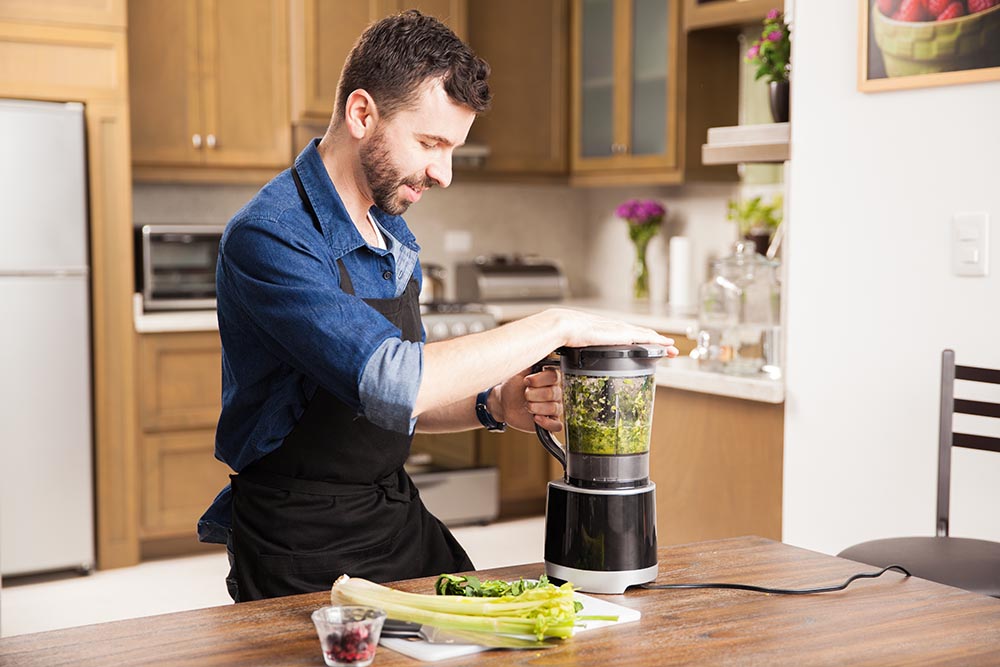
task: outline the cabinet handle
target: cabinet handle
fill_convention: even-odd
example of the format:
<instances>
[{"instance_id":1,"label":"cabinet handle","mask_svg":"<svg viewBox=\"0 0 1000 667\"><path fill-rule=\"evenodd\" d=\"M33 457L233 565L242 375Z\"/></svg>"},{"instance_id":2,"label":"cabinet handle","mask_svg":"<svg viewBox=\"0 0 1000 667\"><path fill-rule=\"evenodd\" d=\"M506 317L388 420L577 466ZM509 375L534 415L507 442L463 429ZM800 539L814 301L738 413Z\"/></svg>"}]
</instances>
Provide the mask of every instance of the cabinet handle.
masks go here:
<instances>
[{"instance_id":1,"label":"cabinet handle","mask_svg":"<svg viewBox=\"0 0 1000 667\"><path fill-rule=\"evenodd\" d=\"M627 152L627 145L618 143L611 144L611 152L614 154L623 154Z\"/></svg>"},{"instance_id":2,"label":"cabinet handle","mask_svg":"<svg viewBox=\"0 0 1000 667\"><path fill-rule=\"evenodd\" d=\"M206 138L206 144L209 149L213 149L217 147L217 142L216 138L214 134L208 134Z\"/></svg>"},{"instance_id":3,"label":"cabinet handle","mask_svg":"<svg viewBox=\"0 0 1000 667\"><path fill-rule=\"evenodd\" d=\"M196 133L192 137L192 144L195 149L200 149L202 145L202 139L201 135Z\"/></svg>"}]
</instances>

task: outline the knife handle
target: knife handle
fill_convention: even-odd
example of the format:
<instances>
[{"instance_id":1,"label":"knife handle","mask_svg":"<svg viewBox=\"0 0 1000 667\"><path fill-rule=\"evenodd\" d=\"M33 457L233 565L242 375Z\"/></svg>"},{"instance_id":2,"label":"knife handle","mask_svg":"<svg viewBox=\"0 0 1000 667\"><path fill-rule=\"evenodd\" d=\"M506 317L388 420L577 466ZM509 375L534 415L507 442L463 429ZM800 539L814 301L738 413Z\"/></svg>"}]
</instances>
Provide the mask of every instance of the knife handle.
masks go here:
<instances>
[{"instance_id":1,"label":"knife handle","mask_svg":"<svg viewBox=\"0 0 1000 667\"><path fill-rule=\"evenodd\" d=\"M382 632L382 636L419 636L419 632L422 626L418 623L414 622L410 622L394 619L386 619L383 625Z\"/></svg>"}]
</instances>

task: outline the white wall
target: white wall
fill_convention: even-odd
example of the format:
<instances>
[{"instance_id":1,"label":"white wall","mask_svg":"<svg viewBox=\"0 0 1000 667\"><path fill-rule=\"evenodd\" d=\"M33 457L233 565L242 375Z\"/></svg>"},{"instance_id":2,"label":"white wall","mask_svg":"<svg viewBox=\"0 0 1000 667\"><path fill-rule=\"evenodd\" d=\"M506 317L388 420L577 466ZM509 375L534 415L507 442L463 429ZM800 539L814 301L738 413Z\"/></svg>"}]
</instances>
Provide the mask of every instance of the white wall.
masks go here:
<instances>
[{"instance_id":1,"label":"white wall","mask_svg":"<svg viewBox=\"0 0 1000 667\"><path fill-rule=\"evenodd\" d=\"M787 391L785 429L784 541L831 554L866 538L934 533L939 364L942 348L953 347L959 364L1000 366L1000 82L864 94L856 91L857 2L802 2L795 6L792 101L792 158L789 179L789 235L787 239ZM1000 455L960 450L955 453L952 499L952 534L1000 540ZM949 272L949 226L953 212L986 210L991 218L991 274L984 278L959 278Z\"/></svg>"}]
</instances>

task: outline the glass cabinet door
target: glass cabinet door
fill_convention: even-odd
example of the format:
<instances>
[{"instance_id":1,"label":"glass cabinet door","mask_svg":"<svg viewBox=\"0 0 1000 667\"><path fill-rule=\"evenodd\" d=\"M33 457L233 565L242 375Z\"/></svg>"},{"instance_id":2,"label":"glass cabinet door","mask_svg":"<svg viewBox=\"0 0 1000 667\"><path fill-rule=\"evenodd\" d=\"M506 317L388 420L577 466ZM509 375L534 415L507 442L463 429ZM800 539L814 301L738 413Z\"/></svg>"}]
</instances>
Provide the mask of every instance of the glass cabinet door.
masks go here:
<instances>
[{"instance_id":1,"label":"glass cabinet door","mask_svg":"<svg viewBox=\"0 0 1000 667\"><path fill-rule=\"evenodd\" d=\"M669 19L670 0L634 0L632 23L632 47L630 131L629 153L636 156L645 155L663 155L667 150L667 129L669 121L668 94L668 80L670 48Z\"/></svg>"},{"instance_id":2,"label":"glass cabinet door","mask_svg":"<svg viewBox=\"0 0 1000 667\"><path fill-rule=\"evenodd\" d=\"M614 40L615 36L614 13L614 0L584 0L581 4L581 77L578 83L580 87L580 156L586 158L611 156L614 139Z\"/></svg>"}]
</instances>

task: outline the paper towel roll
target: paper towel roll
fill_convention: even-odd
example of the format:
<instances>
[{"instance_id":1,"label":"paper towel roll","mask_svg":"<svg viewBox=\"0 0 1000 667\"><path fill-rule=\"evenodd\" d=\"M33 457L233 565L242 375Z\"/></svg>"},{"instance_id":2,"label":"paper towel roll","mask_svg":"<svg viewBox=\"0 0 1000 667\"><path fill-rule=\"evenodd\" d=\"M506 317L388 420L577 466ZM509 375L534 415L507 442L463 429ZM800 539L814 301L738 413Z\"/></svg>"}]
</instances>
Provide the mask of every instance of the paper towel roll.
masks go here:
<instances>
[{"instance_id":1,"label":"paper towel roll","mask_svg":"<svg viewBox=\"0 0 1000 667\"><path fill-rule=\"evenodd\" d=\"M687 237L675 236L670 239L669 246L669 303L672 311L677 312L691 311L693 305L691 275L691 246L690 241Z\"/></svg>"}]
</instances>

